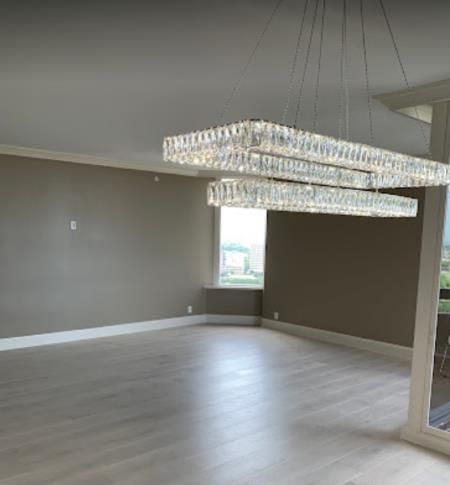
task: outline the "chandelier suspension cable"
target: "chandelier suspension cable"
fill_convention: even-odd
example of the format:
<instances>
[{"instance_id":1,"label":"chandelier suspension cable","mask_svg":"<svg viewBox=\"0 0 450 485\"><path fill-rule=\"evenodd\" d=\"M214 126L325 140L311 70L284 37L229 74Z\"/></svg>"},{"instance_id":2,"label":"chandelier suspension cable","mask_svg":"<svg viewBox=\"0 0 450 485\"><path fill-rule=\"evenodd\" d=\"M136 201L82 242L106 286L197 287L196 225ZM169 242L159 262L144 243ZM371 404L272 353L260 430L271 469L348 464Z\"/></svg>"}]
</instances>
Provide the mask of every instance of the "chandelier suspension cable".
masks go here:
<instances>
[{"instance_id":1,"label":"chandelier suspension cable","mask_svg":"<svg viewBox=\"0 0 450 485\"><path fill-rule=\"evenodd\" d=\"M314 108L313 127L313 131L316 131L318 119L319 92L320 86L321 65L322 61L323 40L324 36L324 29L326 6L326 0L322 0L322 8L321 23L320 32L319 47L318 60L316 82L314 100Z\"/></svg>"},{"instance_id":2,"label":"chandelier suspension cable","mask_svg":"<svg viewBox=\"0 0 450 485\"><path fill-rule=\"evenodd\" d=\"M408 90L410 90L411 86L407 76L405 67L400 55L400 53L396 39L394 35L392 27L383 0L379 0L380 5L383 15L385 22L387 26L394 49L399 66L402 72L405 84ZM428 155L430 153L430 147L429 140L426 135L423 124L418 114L417 106L415 106L414 109L419 128L420 128L421 134L424 140Z\"/></svg>"},{"instance_id":3,"label":"chandelier suspension cable","mask_svg":"<svg viewBox=\"0 0 450 485\"><path fill-rule=\"evenodd\" d=\"M229 108L229 107L235 96L246 75L250 65L264 38L283 0L277 0L277 1L272 10L269 17L266 22L248 59L246 63L241 71L235 84L226 100L219 119L219 124L221 124Z\"/></svg>"},{"instance_id":4,"label":"chandelier suspension cable","mask_svg":"<svg viewBox=\"0 0 450 485\"><path fill-rule=\"evenodd\" d=\"M363 55L365 75L365 82L367 102L369 125L370 144L374 146L374 131L373 126L372 103L370 93L369 76L367 56L366 31L365 27L364 10L364 0L360 0L360 11L361 27L362 35Z\"/></svg>"},{"instance_id":5,"label":"chandelier suspension cable","mask_svg":"<svg viewBox=\"0 0 450 485\"><path fill-rule=\"evenodd\" d=\"M295 74L297 67L298 62L298 58L300 50L301 38L302 38L305 21L309 0L305 0L303 11L299 25L300 25L298 33L297 42L291 68L289 80L288 90L285 104L281 120L282 120L282 124L286 124L286 121L289 109L290 101L294 84L295 78Z\"/></svg>"},{"instance_id":6,"label":"chandelier suspension cable","mask_svg":"<svg viewBox=\"0 0 450 485\"><path fill-rule=\"evenodd\" d=\"M319 2L319 0L316 0L313 16L311 28L307 47L304 67L302 75L301 80L297 102L294 121L294 126L297 126L301 105L302 107L302 98L304 85L309 61L312 43L313 36L316 22Z\"/></svg>"},{"instance_id":7,"label":"chandelier suspension cable","mask_svg":"<svg viewBox=\"0 0 450 485\"><path fill-rule=\"evenodd\" d=\"M348 91L347 68L347 7L346 0L343 0L341 31L341 46L340 69L340 92L339 107L338 130L338 137L341 138L349 139L349 96Z\"/></svg>"}]
</instances>

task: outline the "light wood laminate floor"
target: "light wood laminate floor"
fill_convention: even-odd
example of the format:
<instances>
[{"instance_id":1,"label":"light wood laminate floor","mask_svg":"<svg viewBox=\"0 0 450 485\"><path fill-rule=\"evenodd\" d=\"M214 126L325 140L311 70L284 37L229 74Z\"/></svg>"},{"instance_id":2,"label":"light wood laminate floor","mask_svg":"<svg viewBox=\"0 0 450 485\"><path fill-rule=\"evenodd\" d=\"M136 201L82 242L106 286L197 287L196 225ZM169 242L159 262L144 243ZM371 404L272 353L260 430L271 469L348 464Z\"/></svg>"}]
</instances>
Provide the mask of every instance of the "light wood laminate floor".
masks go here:
<instances>
[{"instance_id":1,"label":"light wood laminate floor","mask_svg":"<svg viewBox=\"0 0 450 485\"><path fill-rule=\"evenodd\" d=\"M412 446L398 440L400 429L406 418L410 369L406 364L377 355L293 337L265 329L218 326L198 326L0 353L0 485L159 485L172 484L195 485L235 484L358 485L448 485L450 481L450 459Z\"/></svg>"}]
</instances>

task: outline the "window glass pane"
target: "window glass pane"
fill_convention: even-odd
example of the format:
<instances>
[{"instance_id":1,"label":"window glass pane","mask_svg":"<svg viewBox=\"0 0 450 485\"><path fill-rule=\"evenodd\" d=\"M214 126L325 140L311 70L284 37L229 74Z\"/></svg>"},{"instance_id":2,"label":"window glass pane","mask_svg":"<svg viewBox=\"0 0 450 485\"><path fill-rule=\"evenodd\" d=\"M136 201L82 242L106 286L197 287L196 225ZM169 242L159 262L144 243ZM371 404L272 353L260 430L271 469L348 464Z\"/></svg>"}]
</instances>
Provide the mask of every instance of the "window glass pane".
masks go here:
<instances>
[{"instance_id":1,"label":"window glass pane","mask_svg":"<svg viewBox=\"0 0 450 485\"><path fill-rule=\"evenodd\" d=\"M266 211L261 209L224 208L221 211L220 246L220 264L219 285L234 285L263 286L264 280L265 241L266 231Z\"/></svg>"},{"instance_id":2,"label":"window glass pane","mask_svg":"<svg viewBox=\"0 0 450 485\"><path fill-rule=\"evenodd\" d=\"M440 284L441 288L436 331L436 335L433 364L433 373L429 415L429 426L450 432L450 364L450 290L450 198L447 190L447 201L441 264Z\"/></svg>"},{"instance_id":3,"label":"window glass pane","mask_svg":"<svg viewBox=\"0 0 450 485\"><path fill-rule=\"evenodd\" d=\"M439 313L450 313L450 206L450 199L447 193L447 203L444 230L444 237L441 264L440 287L442 289L448 289L448 292L441 292L441 298L439 304Z\"/></svg>"}]
</instances>

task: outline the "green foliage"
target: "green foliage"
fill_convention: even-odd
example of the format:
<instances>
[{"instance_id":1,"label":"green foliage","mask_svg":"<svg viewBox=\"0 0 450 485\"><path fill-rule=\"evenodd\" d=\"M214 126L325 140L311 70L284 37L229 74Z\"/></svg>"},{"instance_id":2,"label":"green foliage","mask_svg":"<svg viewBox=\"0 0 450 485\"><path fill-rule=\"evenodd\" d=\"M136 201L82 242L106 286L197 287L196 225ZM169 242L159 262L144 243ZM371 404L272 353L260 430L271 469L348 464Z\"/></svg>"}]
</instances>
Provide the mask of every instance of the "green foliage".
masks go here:
<instances>
[{"instance_id":1,"label":"green foliage","mask_svg":"<svg viewBox=\"0 0 450 485\"><path fill-rule=\"evenodd\" d=\"M450 287L450 272L442 271L441 270L440 281L440 287L442 288L449 289Z\"/></svg>"},{"instance_id":2,"label":"green foliage","mask_svg":"<svg viewBox=\"0 0 450 485\"><path fill-rule=\"evenodd\" d=\"M450 313L450 300L440 300L439 303L438 312L441 313Z\"/></svg>"},{"instance_id":3,"label":"green foliage","mask_svg":"<svg viewBox=\"0 0 450 485\"><path fill-rule=\"evenodd\" d=\"M226 242L221 244L221 249L225 251L233 251L240 252L246 254L250 253L249 252L249 248L246 247L238 243L236 243Z\"/></svg>"},{"instance_id":4,"label":"green foliage","mask_svg":"<svg viewBox=\"0 0 450 485\"><path fill-rule=\"evenodd\" d=\"M259 274L255 276L257 277L248 276L248 278L238 277L231 275L225 276L221 276L220 281L221 285L243 285L262 286L264 282L263 274Z\"/></svg>"}]
</instances>

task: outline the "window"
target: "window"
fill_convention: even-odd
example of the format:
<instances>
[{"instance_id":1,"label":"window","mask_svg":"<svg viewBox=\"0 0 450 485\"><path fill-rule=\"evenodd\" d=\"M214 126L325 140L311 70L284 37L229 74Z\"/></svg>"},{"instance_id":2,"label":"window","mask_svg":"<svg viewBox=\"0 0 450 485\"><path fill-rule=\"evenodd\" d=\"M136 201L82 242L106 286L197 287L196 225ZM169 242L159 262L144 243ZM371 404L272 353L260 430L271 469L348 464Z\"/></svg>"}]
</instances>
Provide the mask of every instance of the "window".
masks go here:
<instances>
[{"instance_id":1,"label":"window","mask_svg":"<svg viewBox=\"0 0 450 485\"><path fill-rule=\"evenodd\" d=\"M450 237L450 195L447 189L447 194L446 213L444 225L444 234L442 254L441 264L440 285L441 290L449 290L447 291L441 291L441 298L439 302L439 313L450 313Z\"/></svg>"},{"instance_id":2,"label":"window","mask_svg":"<svg viewBox=\"0 0 450 485\"><path fill-rule=\"evenodd\" d=\"M263 286L264 280L265 243L266 233L266 211L261 209L247 209L222 207L220 211L220 234L218 280L219 285L252 286Z\"/></svg>"}]
</instances>

